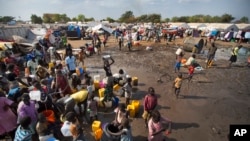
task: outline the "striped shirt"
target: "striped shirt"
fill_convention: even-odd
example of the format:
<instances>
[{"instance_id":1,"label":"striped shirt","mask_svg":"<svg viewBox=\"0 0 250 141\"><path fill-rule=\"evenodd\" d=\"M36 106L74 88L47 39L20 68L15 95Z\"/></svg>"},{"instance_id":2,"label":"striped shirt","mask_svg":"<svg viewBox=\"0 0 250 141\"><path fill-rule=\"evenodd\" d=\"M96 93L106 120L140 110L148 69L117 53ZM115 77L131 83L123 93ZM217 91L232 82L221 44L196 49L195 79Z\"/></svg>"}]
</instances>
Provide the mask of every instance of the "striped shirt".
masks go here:
<instances>
[{"instance_id":1,"label":"striped shirt","mask_svg":"<svg viewBox=\"0 0 250 141\"><path fill-rule=\"evenodd\" d=\"M31 141L32 139L32 131L28 129L24 129L20 126L19 126L16 131L14 141Z\"/></svg>"}]
</instances>

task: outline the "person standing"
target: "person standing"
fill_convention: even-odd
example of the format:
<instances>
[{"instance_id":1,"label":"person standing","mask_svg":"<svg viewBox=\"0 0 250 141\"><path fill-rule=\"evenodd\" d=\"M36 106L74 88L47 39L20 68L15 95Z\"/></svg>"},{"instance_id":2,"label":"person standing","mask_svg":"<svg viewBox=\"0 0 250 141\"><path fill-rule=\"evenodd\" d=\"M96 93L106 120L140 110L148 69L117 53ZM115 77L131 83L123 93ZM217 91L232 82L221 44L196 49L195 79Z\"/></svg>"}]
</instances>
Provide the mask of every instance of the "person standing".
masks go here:
<instances>
[{"instance_id":1,"label":"person standing","mask_svg":"<svg viewBox=\"0 0 250 141\"><path fill-rule=\"evenodd\" d=\"M153 87L149 87L148 90L148 94L145 96L144 101L144 111L142 116L143 120L144 118L145 124L146 129L148 126L148 122L151 112L155 109L158 104L157 96L155 95L155 91Z\"/></svg>"},{"instance_id":2,"label":"person standing","mask_svg":"<svg viewBox=\"0 0 250 141\"><path fill-rule=\"evenodd\" d=\"M30 126L30 125L32 121L31 117L27 116L25 116L20 119L20 124L17 129L15 135L14 141L32 141L32 135L33 133L29 126Z\"/></svg>"},{"instance_id":3,"label":"person standing","mask_svg":"<svg viewBox=\"0 0 250 141\"><path fill-rule=\"evenodd\" d=\"M182 75L183 74L179 73L177 78L175 78L175 80L173 84L174 89L175 87L175 92L176 98L178 98L180 91L182 83Z\"/></svg>"},{"instance_id":4,"label":"person standing","mask_svg":"<svg viewBox=\"0 0 250 141\"><path fill-rule=\"evenodd\" d=\"M228 67L230 68L232 64L233 63L237 61L237 59L238 53L240 48L242 48L242 45L240 45L232 49L231 54L231 56L229 60L230 62Z\"/></svg>"},{"instance_id":5,"label":"person standing","mask_svg":"<svg viewBox=\"0 0 250 141\"><path fill-rule=\"evenodd\" d=\"M106 73L106 75L107 77L112 76L111 67L111 65L115 62L113 58L110 56L110 58L111 62L110 63L108 58L103 58L104 64L104 69Z\"/></svg>"},{"instance_id":6,"label":"person standing","mask_svg":"<svg viewBox=\"0 0 250 141\"><path fill-rule=\"evenodd\" d=\"M31 122L30 127L33 134L35 133L35 128L37 120L38 115L37 111L35 107L35 102L31 100L30 101L30 96L28 94L24 94L22 97L22 100L18 105L17 111L18 115L18 123L22 124L20 120L25 117L29 117L31 118Z\"/></svg>"},{"instance_id":7,"label":"person standing","mask_svg":"<svg viewBox=\"0 0 250 141\"><path fill-rule=\"evenodd\" d=\"M76 59L73 55L72 51L71 51L67 53L69 54L68 55L65 59L65 62L69 71L69 76L70 78L73 73L76 73Z\"/></svg>"},{"instance_id":8,"label":"person standing","mask_svg":"<svg viewBox=\"0 0 250 141\"><path fill-rule=\"evenodd\" d=\"M35 75L38 64L37 63L34 56L27 62L27 66L31 75Z\"/></svg>"},{"instance_id":9,"label":"person standing","mask_svg":"<svg viewBox=\"0 0 250 141\"><path fill-rule=\"evenodd\" d=\"M132 78L130 77L128 78L127 79L127 80L124 86L123 86L125 93L126 105L129 105L132 94L132 86L131 81L132 83Z\"/></svg>"},{"instance_id":10,"label":"person standing","mask_svg":"<svg viewBox=\"0 0 250 141\"><path fill-rule=\"evenodd\" d=\"M211 67L213 60L215 56L216 50L217 52L217 46L216 48L214 41L213 43L212 41L211 46L208 51L208 57L207 55L208 58L207 59L206 68Z\"/></svg>"},{"instance_id":11,"label":"person standing","mask_svg":"<svg viewBox=\"0 0 250 141\"><path fill-rule=\"evenodd\" d=\"M0 135L5 135L3 134L9 133L12 137L13 139L14 137L14 129L16 129L17 125L16 120L17 122L17 116L12 112L11 107L14 107L14 102L11 100L7 98L6 97L4 93L2 92L4 91L0 91L0 122L1 120L0 125Z\"/></svg>"}]
</instances>

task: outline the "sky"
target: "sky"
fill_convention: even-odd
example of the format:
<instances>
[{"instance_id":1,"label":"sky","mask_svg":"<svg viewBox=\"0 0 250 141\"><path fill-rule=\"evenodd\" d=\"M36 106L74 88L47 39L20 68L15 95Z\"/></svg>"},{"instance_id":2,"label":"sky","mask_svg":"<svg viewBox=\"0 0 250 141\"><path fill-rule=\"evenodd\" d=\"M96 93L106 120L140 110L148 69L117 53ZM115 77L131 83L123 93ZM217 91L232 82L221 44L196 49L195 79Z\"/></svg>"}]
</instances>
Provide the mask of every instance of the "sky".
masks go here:
<instances>
[{"instance_id":1,"label":"sky","mask_svg":"<svg viewBox=\"0 0 250 141\"><path fill-rule=\"evenodd\" d=\"M206 15L217 16L221 16L224 14L229 14L236 18L234 19L239 19L244 16L248 17L250 22L250 0L0 0L0 16L10 16L15 17L16 20L21 20L25 21L29 20L32 14L42 17L44 13L49 13L66 14L69 18L77 17L79 14L83 14L87 19L92 17L96 20L100 20L105 19L108 17L115 19L119 19L126 11L132 11L135 17L137 17L146 14L161 14L162 19L168 18L184 16L191 16L199 14Z\"/></svg>"}]
</instances>

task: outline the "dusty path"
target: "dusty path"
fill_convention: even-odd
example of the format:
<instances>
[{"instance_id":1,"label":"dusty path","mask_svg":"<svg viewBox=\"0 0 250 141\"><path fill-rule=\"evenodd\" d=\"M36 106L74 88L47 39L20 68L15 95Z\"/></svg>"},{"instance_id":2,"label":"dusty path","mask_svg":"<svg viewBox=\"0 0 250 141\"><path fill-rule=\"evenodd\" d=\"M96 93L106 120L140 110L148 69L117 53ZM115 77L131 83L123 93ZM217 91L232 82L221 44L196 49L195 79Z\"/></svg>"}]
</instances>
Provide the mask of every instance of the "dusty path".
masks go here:
<instances>
[{"instance_id":1,"label":"dusty path","mask_svg":"<svg viewBox=\"0 0 250 141\"><path fill-rule=\"evenodd\" d=\"M121 67L123 69L132 76L137 76L139 79L139 85L134 88L134 92L133 99L138 99L142 103L144 97L149 86L153 86L159 99L159 104L158 108L163 116L170 118L173 122L173 128L172 133L167 137L169 141L227 141L227 135L229 132L229 124L245 124L250 123L250 86L250 68L239 66L228 69L225 68L226 60L217 60L215 67L201 71L196 71L192 83L184 81L180 93L186 97L182 99L176 99L173 95L172 82L176 75L173 71L174 57L175 59L174 53L176 49L172 44L166 47L165 43L157 44L143 42L143 46L139 47L134 47L132 52L128 52L126 48L119 52L117 48L117 43L111 38L108 43L108 47L103 50L102 54L111 54L115 60L115 62L112 66L112 72L116 74ZM136 118L131 119L131 124L135 141L145 141L147 136L147 130L144 128L141 116L143 109L141 104L140 111ZM104 72L101 67L102 67L101 55L95 55L85 59L87 68L90 70L92 76L98 74L104 77ZM99 116L103 122L113 121L113 115L104 114ZM87 41L79 40L69 41L73 47L78 47L84 44ZM201 54L196 60L202 65L204 65L204 57ZM162 77L163 83L158 83L157 81L161 75L168 73L170 77ZM149 45L154 47L153 51L146 51L145 47ZM226 47L233 46L229 43L224 44L219 41L219 45ZM187 75L187 71L185 68L181 68L181 72ZM188 58L190 54L189 52L184 55ZM123 97L119 99L123 102Z\"/></svg>"}]
</instances>

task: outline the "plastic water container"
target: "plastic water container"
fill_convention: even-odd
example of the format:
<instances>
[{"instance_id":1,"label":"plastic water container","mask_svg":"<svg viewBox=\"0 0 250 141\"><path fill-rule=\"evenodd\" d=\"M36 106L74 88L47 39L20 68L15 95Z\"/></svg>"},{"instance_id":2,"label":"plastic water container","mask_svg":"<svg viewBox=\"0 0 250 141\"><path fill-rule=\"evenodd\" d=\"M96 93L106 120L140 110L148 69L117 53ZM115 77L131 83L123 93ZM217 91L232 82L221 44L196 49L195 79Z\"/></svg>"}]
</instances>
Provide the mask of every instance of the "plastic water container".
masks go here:
<instances>
[{"instance_id":1,"label":"plastic water container","mask_svg":"<svg viewBox=\"0 0 250 141\"><path fill-rule=\"evenodd\" d=\"M95 120L94 122L93 120L92 127L92 132L94 132L98 130L99 129L101 129L101 121Z\"/></svg>"},{"instance_id":2,"label":"plastic water container","mask_svg":"<svg viewBox=\"0 0 250 141\"><path fill-rule=\"evenodd\" d=\"M120 88L121 87L117 84L113 86L113 90L116 91L118 91Z\"/></svg>"},{"instance_id":3,"label":"plastic water container","mask_svg":"<svg viewBox=\"0 0 250 141\"><path fill-rule=\"evenodd\" d=\"M132 100L131 105L133 105L135 108L135 114L138 114L139 110L140 102L139 100Z\"/></svg>"},{"instance_id":4,"label":"plastic water container","mask_svg":"<svg viewBox=\"0 0 250 141\"><path fill-rule=\"evenodd\" d=\"M138 78L136 77L132 77L132 82L133 86L138 86Z\"/></svg>"},{"instance_id":5,"label":"plastic water container","mask_svg":"<svg viewBox=\"0 0 250 141\"><path fill-rule=\"evenodd\" d=\"M98 141L101 139L103 132L101 128L97 129L94 133L95 140Z\"/></svg>"},{"instance_id":6,"label":"plastic water container","mask_svg":"<svg viewBox=\"0 0 250 141\"><path fill-rule=\"evenodd\" d=\"M105 83L102 81L100 81L99 84L99 88L105 88Z\"/></svg>"},{"instance_id":7,"label":"plastic water container","mask_svg":"<svg viewBox=\"0 0 250 141\"><path fill-rule=\"evenodd\" d=\"M94 85L95 89L99 89L100 87L99 83L101 83L97 80L94 80Z\"/></svg>"},{"instance_id":8,"label":"plastic water container","mask_svg":"<svg viewBox=\"0 0 250 141\"><path fill-rule=\"evenodd\" d=\"M54 113L52 110L47 110L43 111L43 113L46 118L48 122L54 123L55 122L55 118Z\"/></svg>"},{"instance_id":9,"label":"plastic water container","mask_svg":"<svg viewBox=\"0 0 250 141\"><path fill-rule=\"evenodd\" d=\"M128 104L127 109L129 112L129 116L131 117L135 117L135 109L134 105L129 105Z\"/></svg>"},{"instance_id":10,"label":"plastic water container","mask_svg":"<svg viewBox=\"0 0 250 141\"><path fill-rule=\"evenodd\" d=\"M102 88L98 90L99 95L99 99L100 98L104 97L104 94L105 88Z\"/></svg>"}]
</instances>

